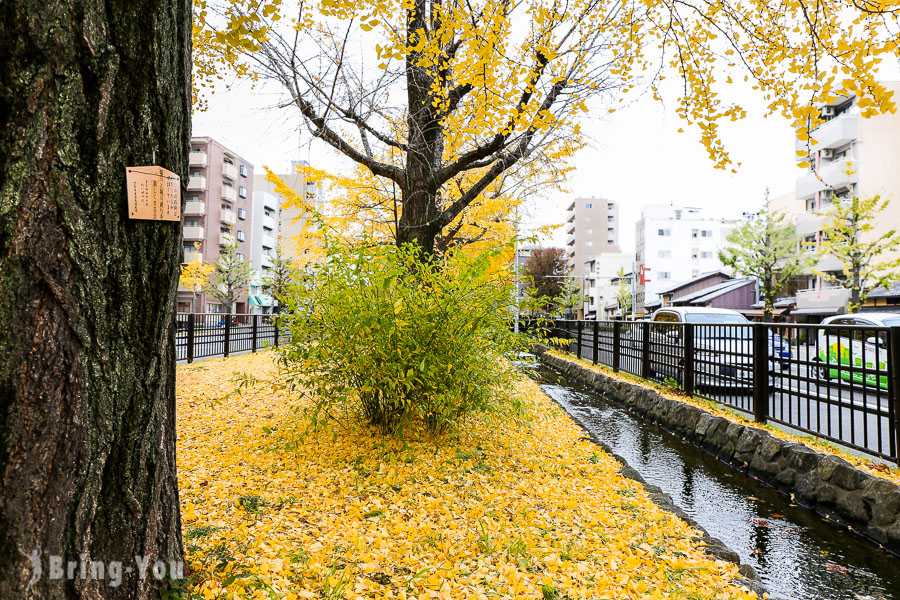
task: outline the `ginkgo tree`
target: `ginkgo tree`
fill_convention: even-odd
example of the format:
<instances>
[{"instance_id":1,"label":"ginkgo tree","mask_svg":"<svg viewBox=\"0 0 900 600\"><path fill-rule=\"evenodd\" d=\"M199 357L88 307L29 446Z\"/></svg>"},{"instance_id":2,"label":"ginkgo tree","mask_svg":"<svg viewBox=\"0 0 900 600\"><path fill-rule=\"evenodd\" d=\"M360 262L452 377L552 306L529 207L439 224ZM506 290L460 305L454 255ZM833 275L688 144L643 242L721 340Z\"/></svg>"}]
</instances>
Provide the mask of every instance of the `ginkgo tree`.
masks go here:
<instances>
[{"instance_id":1,"label":"ginkgo tree","mask_svg":"<svg viewBox=\"0 0 900 600\"><path fill-rule=\"evenodd\" d=\"M578 117L599 104L609 111L641 85L659 97L662 79L673 73L680 81L677 112L695 127L716 166L726 168L732 164L719 134L719 123L744 117L743 107L722 101L723 88L735 78L743 79L763 94L770 112L789 116L803 140L821 122L817 106L847 92L856 95L863 116L895 109L889 91L877 81L879 62L897 58L898 11L876 0L795 0L773 3L762 0L575 0L564 4L551 0L506 1L412 0L323 0L311 3L279 0L197 0L195 24L195 92L224 74L223 67L253 79L274 82L285 92L284 106L292 106L313 135L399 190L396 243L414 242L424 255L432 255L446 230L492 183L518 165L539 159L543 150L564 139L580 140Z\"/></svg>"}]
</instances>

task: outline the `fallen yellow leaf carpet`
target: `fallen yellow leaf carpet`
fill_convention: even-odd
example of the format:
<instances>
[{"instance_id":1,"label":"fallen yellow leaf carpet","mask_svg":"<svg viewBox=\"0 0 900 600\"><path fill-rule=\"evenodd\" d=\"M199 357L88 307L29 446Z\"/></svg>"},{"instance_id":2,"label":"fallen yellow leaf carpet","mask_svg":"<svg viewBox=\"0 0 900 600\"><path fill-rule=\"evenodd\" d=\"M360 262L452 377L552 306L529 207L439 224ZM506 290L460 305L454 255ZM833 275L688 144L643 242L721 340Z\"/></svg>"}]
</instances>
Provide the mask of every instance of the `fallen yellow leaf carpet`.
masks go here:
<instances>
[{"instance_id":1,"label":"fallen yellow leaf carpet","mask_svg":"<svg viewBox=\"0 0 900 600\"><path fill-rule=\"evenodd\" d=\"M263 384L237 391L234 373L248 373L265 380L277 373L269 352L178 366L178 463L184 537L193 598L309 598L484 599L488 598L589 599L615 598L752 599L756 595L730 582L737 576L737 566L708 558L692 539L695 534L684 522L655 506L638 484L619 475L619 464L583 437L582 431L532 382L524 378L519 389L526 401L526 415L520 420L493 415L471 419L457 436L437 445L430 441L384 439L363 431L306 431L306 420L297 412L302 400Z\"/></svg>"}]
</instances>

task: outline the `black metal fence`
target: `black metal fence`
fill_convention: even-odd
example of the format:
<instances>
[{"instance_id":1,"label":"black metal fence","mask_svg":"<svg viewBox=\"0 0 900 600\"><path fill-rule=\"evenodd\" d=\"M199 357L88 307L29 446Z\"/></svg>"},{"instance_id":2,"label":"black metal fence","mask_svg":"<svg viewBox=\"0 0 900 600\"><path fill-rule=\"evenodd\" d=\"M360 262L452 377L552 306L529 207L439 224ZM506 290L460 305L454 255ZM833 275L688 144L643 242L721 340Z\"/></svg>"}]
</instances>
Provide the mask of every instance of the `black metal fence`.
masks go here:
<instances>
[{"instance_id":1,"label":"black metal fence","mask_svg":"<svg viewBox=\"0 0 900 600\"><path fill-rule=\"evenodd\" d=\"M776 423L875 456L897 462L900 443L900 327L876 327L786 324L719 324L639 321L562 321L556 321L547 333L563 342L563 349L588 360L647 379L679 386L687 394L704 397L752 416L756 421Z\"/></svg>"},{"instance_id":2,"label":"black metal fence","mask_svg":"<svg viewBox=\"0 0 900 600\"><path fill-rule=\"evenodd\" d=\"M274 315L226 314L219 313L176 313L176 360L190 362L196 359L217 356L227 357L231 354L257 351L269 346L277 347L289 335L289 331L280 331Z\"/></svg>"}]
</instances>

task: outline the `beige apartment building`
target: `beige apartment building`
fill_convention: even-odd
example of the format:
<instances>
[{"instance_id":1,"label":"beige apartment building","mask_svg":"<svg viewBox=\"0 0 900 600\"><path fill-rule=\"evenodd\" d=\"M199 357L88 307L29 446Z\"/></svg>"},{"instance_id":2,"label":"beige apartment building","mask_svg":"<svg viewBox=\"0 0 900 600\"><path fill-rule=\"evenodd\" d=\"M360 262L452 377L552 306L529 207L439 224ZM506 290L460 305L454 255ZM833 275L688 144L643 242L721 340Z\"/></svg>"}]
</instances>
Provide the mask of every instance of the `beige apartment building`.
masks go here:
<instances>
[{"instance_id":1,"label":"beige apartment building","mask_svg":"<svg viewBox=\"0 0 900 600\"><path fill-rule=\"evenodd\" d=\"M183 213L183 264L199 260L212 264L218 259L221 248L232 241L237 241L239 258L250 260L251 241L253 164L209 137L192 137L190 146L188 191ZM234 307L224 307L210 296L179 287L177 295L177 311L182 312L224 312L247 313L249 307L247 294L241 294Z\"/></svg>"},{"instance_id":2,"label":"beige apartment building","mask_svg":"<svg viewBox=\"0 0 900 600\"><path fill-rule=\"evenodd\" d=\"M854 96L844 96L834 102L821 107L821 117L826 121L812 132L810 141L797 140L796 147L798 163L809 163L797 180L794 191L772 200L772 208L786 213L795 223L797 232L804 242L801 251L814 252L821 241L821 227L826 218L815 213L826 213L834 201L855 196L864 198L878 195L889 201L888 208L879 217L870 236L874 238L897 226L900 221L900 112L867 118L862 117ZM848 291L832 286L810 270L793 282L791 292L796 294L795 316L806 315L814 320L846 310ZM815 266L818 271L841 273L842 267L835 258L825 255ZM895 100L900 100L900 82L889 82L885 86L894 91Z\"/></svg>"},{"instance_id":3,"label":"beige apartment building","mask_svg":"<svg viewBox=\"0 0 900 600\"><path fill-rule=\"evenodd\" d=\"M597 258L604 253L619 253L619 208L616 203L602 198L592 197L588 198L575 198L567 208L566 235L566 253L571 275L581 278L590 276L590 266L587 262Z\"/></svg>"}]
</instances>

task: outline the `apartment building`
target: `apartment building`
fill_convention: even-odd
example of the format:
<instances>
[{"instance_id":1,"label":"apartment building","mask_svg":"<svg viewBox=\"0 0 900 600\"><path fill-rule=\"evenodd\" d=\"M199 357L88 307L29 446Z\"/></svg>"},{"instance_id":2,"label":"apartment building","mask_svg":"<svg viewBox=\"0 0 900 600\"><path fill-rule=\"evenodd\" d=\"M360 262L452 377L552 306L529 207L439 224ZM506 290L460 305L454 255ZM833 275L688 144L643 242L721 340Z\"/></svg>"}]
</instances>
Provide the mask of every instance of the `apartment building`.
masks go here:
<instances>
[{"instance_id":1,"label":"apartment building","mask_svg":"<svg viewBox=\"0 0 900 600\"><path fill-rule=\"evenodd\" d=\"M566 253L571 275L580 278L586 278L590 272L590 266L586 263L605 253L619 253L619 208L616 203L602 198L592 197L588 198L575 198L567 208L566 235Z\"/></svg>"},{"instance_id":2,"label":"apartment building","mask_svg":"<svg viewBox=\"0 0 900 600\"><path fill-rule=\"evenodd\" d=\"M183 263L199 260L212 264L218 259L221 248L232 241L237 242L239 257L249 260L251 252L250 232L253 213L252 198L253 164L209 137L192 137L190 145L188 190L183 212ZM177 309L181 312L224 312L247 313L250 305L247 293L239 297L234 307L224 307L210 296L203 294L195 295L193 291L179 287L177 298Z\"/></svg>"},{"instance_id":3,"label":"apartment building","mask_svg":"<svg viewBox=\"0 0 900 600\"><path fill-rule=\"evenodd\" d=\"M249 291L250 313L255 314L266 314L271 313L276 302L264 289L264 283L271 275L274 257L278 244L278 218L279 201L275 195L266 191L255 190L253 194L253 218L251 226L251 248L250 259L254 274Z\"/></svg>"},{"instance_id":4,"label":"apartment building","mask_svg":"<svg viewBox=\"0 0 900 600\"><path fill-rule=\"evenodd\" d=\"M613 305L617 305L617 294L619 290L621 280L625 279L627 289L631 290L630 276L633 266L634 255L630 253L614 252L604 252L598 256L588 260L588 266L587 293L589 298L586 319L607 319L611 314L607 309Z\"/></svg>"},{"instance_id":5,"label":"apartment building","mask_svg":"<svg viewBox=\"0 0 900 600\"><path fill-rule=\"evenodd\" d=\"M821 241L823 222L828 218L815 213L827 213L832 204L853 196L868 197L879 195L890 202L885 212L880 215L868 237L873 239L896 227L900 219L900 170L897 157L900 153L900 113L883 115L867 118L862 117L855 96L845 96L821 107L821 118L825 121L811 132L811 141L796 140L797 164L807 164L796 182L794 191L774 199L771 204L773 209L783 211L794 220L797 232L804 242L801 251L814 252ZM810 269L792 282L790 293L796 294L796 306L792 315L816 321L825 316L844 312L850 293L825 282ZM833 256L823 256L815 266L815 271L842 273L842 265ZM900 81L884 84L900 98Z\"/></svg>"},{"instance_id":6,"label":"apartment building","mask_svg":"<svg viewBox=\"0 0 900 600\"><path fill-rule=\"evenodd\" d=\"M718 258L718 251L726 245L726 238L740 222L735 219L728 219L707 217L700 208L684 206L668 206L654 205L642 207L641 219L636 223L636 263L645 269L644 281L639 277L636 285L635 304L637 314L649 312L661 306L660 292L674 284L694 278L703 273L719 270L722 266Z\"/></svg>"},{"instance_id":7,"label":"apartment building","mask_svg":"<svg viewBox=\"0 0 900 600\"><path fill-rule=\"evenodd\" d=\"M280 243L283 255L289 259L296 258L300 251L295 242L296 237L302 232L310 213L297 207L283 207L283 200L275 191L275 185L271 182L267 181L265 172L254 176L254 190L274 198L276 203L275 226L274 231L263 231L263 235L274 237L276 242ZM297 171L297 167L306 167L310 165L305 161L292 161L289 173L275 173L288 187L301 196L308 202L310 207L323 211L324 207L320 188L315 181L308 181L302 174Z\"/></svg>"}]
</instances>

